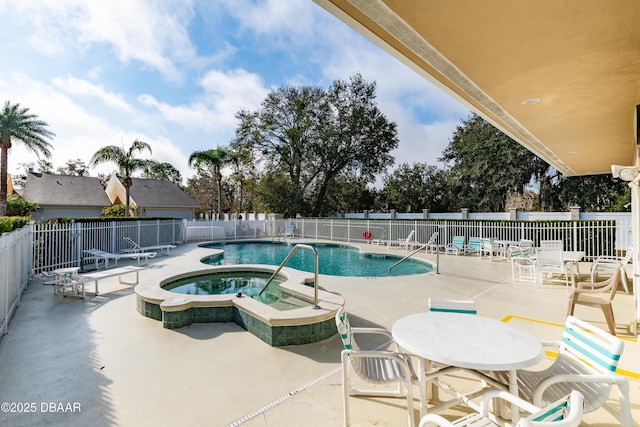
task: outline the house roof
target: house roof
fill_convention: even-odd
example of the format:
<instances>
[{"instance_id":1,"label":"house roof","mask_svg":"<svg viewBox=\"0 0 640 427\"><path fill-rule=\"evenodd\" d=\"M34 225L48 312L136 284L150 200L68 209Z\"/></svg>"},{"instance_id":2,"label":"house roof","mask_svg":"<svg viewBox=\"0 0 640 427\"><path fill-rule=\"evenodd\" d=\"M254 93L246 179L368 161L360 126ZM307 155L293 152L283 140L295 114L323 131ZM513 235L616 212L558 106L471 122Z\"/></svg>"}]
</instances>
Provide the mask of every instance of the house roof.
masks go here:
<instances>
[{"instance_id":1,"label":"house roof","mask_svg":"<svg viewBox=\"0 0 640 427\"><path fill-rule=\"evenodd\" d=\"M101 207L110 206L111 203L104 190L98 178L94 177L73 176L44 173L38 173L30 171L27 175L24 189L23 198L29 201L42 205L72 206L83 207Z\"/></svg>"},{"instance_id":2,"label":"house roof","mask_svg":"<svg viewBox=\"0 0 640 427\"><path fill-rule=\"evenodd\" d=\"M200 204L197 202L175 184L169 181L137 178L132 178L132 185L130 189L130 197L137 207L169 207L192 208L200 208Z\"/></svg>"},{"instance_id":3,"label":"house roof","mask_svg":"<svg viewBox=\"0 0 640 427\"><path fill-rule=\"evenodd\" d=\"M516 1L508 0L467 1L341 0L314 0L321 6L493 124L566 175L584 175L611 172L611 164L633 165L637 164L640 92L640 3L634 0L610 2L598 0L571 1L567 0Z\"/></svg>"}]
</instances>

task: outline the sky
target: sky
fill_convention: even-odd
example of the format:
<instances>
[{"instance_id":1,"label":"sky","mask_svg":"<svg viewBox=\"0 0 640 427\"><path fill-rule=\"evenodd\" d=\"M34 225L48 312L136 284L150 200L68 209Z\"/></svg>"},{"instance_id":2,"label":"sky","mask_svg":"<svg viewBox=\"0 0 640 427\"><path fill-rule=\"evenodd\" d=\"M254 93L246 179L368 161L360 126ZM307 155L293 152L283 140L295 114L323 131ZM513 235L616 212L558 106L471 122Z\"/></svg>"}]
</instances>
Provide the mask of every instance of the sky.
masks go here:
<instances>
[{"instance_id":1,"label":"sky","mask_svg":"<svg viewBox=\"0 0 640 427\"><path fill-rule=\"evenodd\" d=\"M119 145L127 149L136 138L148 142L153 154L144 156L160 162L169 162L181 172L184 182L196 172L187 165L192 152L228 145L233 138L237 124L236 113L243 109L256 111L270 90L286 86L317 86L326 88L336 79L346 80L359 72L365 80L377 84L377 104L388 119L397 123L399 147L392 152L396 164L421 162L436 165L454 130L470 113L468 109L310 0L0 0L0 101L19 105L46 122L54 133L51 163L55 168L64 167L67 161L79 159L88 164L93 153L106 145ZM24 174L23 164L37 163L38 157L15 142L9 152L9 174ZM90 175L109 174L117 167L110 163L91 168Z\"/></svg>"}]
</instances>

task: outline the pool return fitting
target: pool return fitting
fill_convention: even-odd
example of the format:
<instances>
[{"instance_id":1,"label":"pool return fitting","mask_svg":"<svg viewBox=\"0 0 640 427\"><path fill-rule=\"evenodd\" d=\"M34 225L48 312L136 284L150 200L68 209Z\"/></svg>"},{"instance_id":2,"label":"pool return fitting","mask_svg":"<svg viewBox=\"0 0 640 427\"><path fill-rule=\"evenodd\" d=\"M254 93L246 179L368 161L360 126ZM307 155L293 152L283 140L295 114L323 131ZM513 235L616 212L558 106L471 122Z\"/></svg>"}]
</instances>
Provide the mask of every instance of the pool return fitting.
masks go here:
<instances>
[{"instance_id":1,"label":"pool return fitting","mask_svg":"<svg viewBox=\"0 0 640 427\"><path fill-rule=\"evenodd\" d=\"M318 303L318 253L316 248L310 245L302 244L296 244L278 268L267 281L263 288L259 291L258 296L262 295L262 294L285 265L294 253L299 249L307 249L311 250L314 254L314 302L312 308L317 309L321 308Z\"/></svg>"}]
</instances>

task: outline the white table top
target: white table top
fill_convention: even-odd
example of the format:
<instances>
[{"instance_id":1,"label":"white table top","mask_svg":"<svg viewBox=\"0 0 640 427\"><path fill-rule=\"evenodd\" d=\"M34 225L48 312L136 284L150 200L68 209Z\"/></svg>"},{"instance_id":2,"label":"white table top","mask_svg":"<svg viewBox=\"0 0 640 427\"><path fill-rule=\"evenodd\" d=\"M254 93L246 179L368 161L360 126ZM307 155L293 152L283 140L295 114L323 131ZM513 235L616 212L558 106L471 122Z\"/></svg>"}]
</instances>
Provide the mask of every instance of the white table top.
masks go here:
<instances>
[{"instance_id":1,"label":"white table top","mask_svg":"<svg viewBox=\"0 0 640 427\"><path fill-rule=\"evenodd\" d=\"M431 312L413 314L402 318L395 322L392 328L393 339L405 350L431 361L467 369L505 371L530 367L545 358L541 342L533 335L517 327L497 320L470 314Z\"/></svg>"},{"instance_id":2,"label":"white table top","mask_svg":"<svg viewBox=\"0 0 640 427\"><path fill-rule=\"evenodd\" d=\"M79 267L69 267L65 268L59 268L52 271L52 273L56 274L57 275L64 275L75 274L79 271Z\"/></svg>"}]
</instances>

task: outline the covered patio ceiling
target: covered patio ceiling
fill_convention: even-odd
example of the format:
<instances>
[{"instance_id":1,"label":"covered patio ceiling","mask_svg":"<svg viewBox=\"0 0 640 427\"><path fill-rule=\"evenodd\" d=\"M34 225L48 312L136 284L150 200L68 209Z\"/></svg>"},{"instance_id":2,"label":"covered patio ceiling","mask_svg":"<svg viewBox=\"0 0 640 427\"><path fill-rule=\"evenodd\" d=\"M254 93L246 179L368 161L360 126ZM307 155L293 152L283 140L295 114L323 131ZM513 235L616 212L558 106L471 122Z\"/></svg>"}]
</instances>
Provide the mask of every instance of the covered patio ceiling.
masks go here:
<instances>
[{"instance_id":1,"label":"covered patio ceiling","mask_svg":"<svg viewBox=\"0 0 640 427\"><path fill-rule=\"evenodd\" d=\"M568 176L610 173L612 164L637 165L636 134L636 107L640 102L640 2L636 0L603 1L599 0L569 1L565 0L517 1L510 0L464 1L421 0L314 0L318 4L393 55Z\"/></svg>"}]
</instances>

